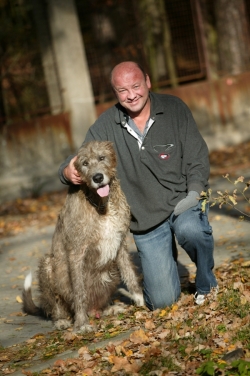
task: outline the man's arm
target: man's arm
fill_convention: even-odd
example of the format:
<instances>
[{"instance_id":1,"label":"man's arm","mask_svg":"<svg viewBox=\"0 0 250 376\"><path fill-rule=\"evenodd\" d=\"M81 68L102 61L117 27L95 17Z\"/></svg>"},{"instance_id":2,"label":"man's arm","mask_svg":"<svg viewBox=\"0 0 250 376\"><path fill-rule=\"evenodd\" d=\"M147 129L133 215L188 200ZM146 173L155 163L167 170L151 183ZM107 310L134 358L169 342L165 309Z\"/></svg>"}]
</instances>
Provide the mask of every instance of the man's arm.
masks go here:
<instances>
[{"instance_id":1,"label":"man's arm","mask_svg":"<svg viewBox=\"0 0 250 376\"><path fill-rule=\"evenodd\" d=\"M70 155L60 166L58 172L59 178L62 183L69 186L70 182L66 177L64 173L65 168L67 167L72 159L72 158L76 157L74 155Z\"/></svg>"},{"instance_id":2,"label":"man's arm","mask_svg":"<svg viewBox=\"0 0 250 376\"><path fill-rule=\"evenodd\" d=\"M183 155L183 161L185 164L185 171L187 179L187 194L186 198L182 199L176 206L174 210L174 215L179 215L190 208L196 206L198 203L198 199L200 195L201 191L208 189L208 181L210 169L209 162L209 154L207 146L197 127L190 110L186 106L187 110L187 122L186 132Z\"/></svg>"}]
</instances>

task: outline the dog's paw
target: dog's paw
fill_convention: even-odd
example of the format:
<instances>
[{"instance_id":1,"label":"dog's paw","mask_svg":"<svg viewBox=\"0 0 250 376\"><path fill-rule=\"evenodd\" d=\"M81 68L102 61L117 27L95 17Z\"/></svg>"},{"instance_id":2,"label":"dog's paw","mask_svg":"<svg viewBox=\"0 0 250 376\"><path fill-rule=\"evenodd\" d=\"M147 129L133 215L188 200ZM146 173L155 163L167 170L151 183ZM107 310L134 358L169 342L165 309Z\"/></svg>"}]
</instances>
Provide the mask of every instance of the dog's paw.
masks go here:
<instances>
[{"instance_id":1,"label":"dog's paw","mask_svg":"<svg viewBox=\"0 0 250 376\"><path fill-rule=\"evenodd\" d=\"M120 313L124 313L126 311L126 307L124 303L120 302L109 306L103 310L102 315L107 316L112 315L116 315Z\"/></svg>"},{"instance_id":2,"label":"dog's paw","mask_svg":"<svg viewBox=\"0 0 250 376\"><path fill-rule=\"evenodd\" d=\"M136 305L136 306L140 307L145 306L145 303L144 298L142 293L134 293L132 297Z\"/></svg>"},{"instance_id":3,"label":"dog's paw","mask_svg":"<svg viewBox=\"0 0 250 376\"><path fill-rule=\"evenodd\" d=\"M72 322L70 320L64 319L60 319L54 322L55 329L56 328L58 330L64 330L72 326Z\"/></svg>"},{"instance_id":4,"label":"dog's paw","mask_svg":"<svg viewBox=\"0 0 250 376\"><path fill-rule=\"evenodd\" d=\"M79 327L78 325L74 325L73 332L76 333L89 333L94 331L96 329L91 325L89 324L85 324Z\"/></svg>"}]
</instances>

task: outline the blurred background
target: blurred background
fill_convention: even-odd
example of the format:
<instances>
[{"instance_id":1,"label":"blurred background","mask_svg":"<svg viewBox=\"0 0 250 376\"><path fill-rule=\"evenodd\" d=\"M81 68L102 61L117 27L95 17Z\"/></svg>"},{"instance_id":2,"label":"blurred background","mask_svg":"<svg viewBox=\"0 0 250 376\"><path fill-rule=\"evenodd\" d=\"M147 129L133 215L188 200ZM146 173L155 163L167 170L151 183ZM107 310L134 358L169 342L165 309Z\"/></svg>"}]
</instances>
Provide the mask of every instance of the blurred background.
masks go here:
<instances>
[{"instance_id":1,"label":"blurred background","mask_svg":"<svg viewBox=\"0 0 250 376\"><path fill-rule=\"evenodd\" d=\"M20 197L37 196L44 192L63 189L56 174L60 163L80 146L87 130L99 114L115 102L109 83L109 74L114 65L125 60L134 60L143 65L150 76L154 91L178 95L190 107L199 128L208 145L211 152L250 141L250 0L33 0L0 0L0 69L1 74L0 107L0 175L0 203Z\"/></svg>"}]
</instances>

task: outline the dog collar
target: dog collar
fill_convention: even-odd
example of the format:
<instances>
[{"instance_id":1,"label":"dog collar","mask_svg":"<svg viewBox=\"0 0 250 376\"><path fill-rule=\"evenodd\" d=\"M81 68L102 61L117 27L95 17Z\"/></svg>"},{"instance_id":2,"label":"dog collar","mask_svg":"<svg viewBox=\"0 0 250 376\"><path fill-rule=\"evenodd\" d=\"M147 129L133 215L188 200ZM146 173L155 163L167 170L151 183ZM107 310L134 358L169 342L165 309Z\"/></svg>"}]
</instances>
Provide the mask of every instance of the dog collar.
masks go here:
<instances>
[{"instance_id":1,"label":"dog collar","mask_svg":"<svg viewBox=\"0 0 250 376\"><path fill-rule=\"evenodd\" d=\"M87 200L95 207L99 210L102 211L105 209L108 203L109 200L109 196L105 204L97 205L99 204L97 204L93 201L92 200L90 197L91 196L86 196Z\"/></svg>"}]
</instances>

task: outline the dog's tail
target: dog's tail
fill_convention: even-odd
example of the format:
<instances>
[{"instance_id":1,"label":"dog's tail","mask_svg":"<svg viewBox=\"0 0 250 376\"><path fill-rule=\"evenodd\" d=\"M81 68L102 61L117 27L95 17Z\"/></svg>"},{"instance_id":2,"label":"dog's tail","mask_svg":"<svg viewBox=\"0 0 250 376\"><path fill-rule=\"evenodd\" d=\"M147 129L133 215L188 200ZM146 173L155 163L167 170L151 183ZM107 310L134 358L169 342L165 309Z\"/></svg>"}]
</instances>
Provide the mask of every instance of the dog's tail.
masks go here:
<instances>
[{"instance_id":1,"label":"dog's tail","mask_svg":"<svg viewBox=\"0 0 250 376\"><path fill-rule=\"evenodd\" d=\"M131 294L130 292L123 288L119 288L118 291L119 292L123 295L129 298L133 301L135 302L136 306L144 306L145 304L144 299L142 293L137 293Z\"/></svg>"},{"instance_id":2,"label":"dog's tail","mask_svg":"<svg viewBox=\"0 0 250 376\"><path fill-rule=\"evenodd\" d=\"M24 282L24 286L22 294L23 306L23 312L35 316L43 316L43 312L40 308L36 306L32 298L31 286L32 284L32 273L30 272L26 277Z\"/></svg>"}]
</instances>

